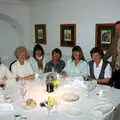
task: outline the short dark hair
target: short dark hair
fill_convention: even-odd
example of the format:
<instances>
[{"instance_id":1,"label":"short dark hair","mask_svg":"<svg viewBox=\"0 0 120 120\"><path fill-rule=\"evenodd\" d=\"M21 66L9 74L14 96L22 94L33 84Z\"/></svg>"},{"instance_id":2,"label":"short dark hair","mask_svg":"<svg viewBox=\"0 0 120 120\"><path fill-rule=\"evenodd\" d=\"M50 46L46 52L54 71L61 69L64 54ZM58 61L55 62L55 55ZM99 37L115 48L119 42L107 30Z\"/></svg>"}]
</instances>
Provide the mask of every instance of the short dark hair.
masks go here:
<instances>
[{"instance_id":1,"label":"short dark hair","mask_svg":"<svg viewBox=\"0 0 120 120\"><path fill-rule=\"evenodd\" d=\"M36 58L35 55L36 51L41 51L41 53L44 59L44 51L41 45L40 44L36 44L33 49L33 57Z\"/></svg>"},{"instance_id":2,"label":"short dark hair","mask_svg":"<svg viewBox=\"0 0 120 120\"><path fill-rule=\"evenodd\" d=\"M92 58L92 54L96 53L100 53L98 54L102 57L100 58L103 58L104 53L103 55L103 49L102 51L101 47L95 47L91 49L90 54Z\"/></svg>"},{"instance_id":3,"label":"short dark hair","mask_svg":"<svg viewBox=\"0 0 120 120\"><path fill-rule=\"evenodd\" d=\"M80 46L74 46L72 50L72 53L76 51L76 52L80 52L79 53L80 60L85 60L83 53L83 52ZM73 60L74 60L73 53L71 57L72 59Z\"/></svg>"},{"instance_id":4,"label":"short dark hair","mask_svg":"<svg viewBox=\"0 0 120 120\"><path fill-rule=\"evenodd\" d=\"M56 48L52 50L52 54L53 56L54 52L59 54L61 59L62 55L62 53L60 49L58 48Z\"/></svg>"},{"instance_id":5,"label":"short dark hair","mask_svg":"<svg viewBox=\"0 0 120 120\"><path fill-rule=\"evenodd\" d=\"M120 21L118 21L114 23L114 27L115 26L119 24L120 24Z\"/></svg>"}]
</instances>

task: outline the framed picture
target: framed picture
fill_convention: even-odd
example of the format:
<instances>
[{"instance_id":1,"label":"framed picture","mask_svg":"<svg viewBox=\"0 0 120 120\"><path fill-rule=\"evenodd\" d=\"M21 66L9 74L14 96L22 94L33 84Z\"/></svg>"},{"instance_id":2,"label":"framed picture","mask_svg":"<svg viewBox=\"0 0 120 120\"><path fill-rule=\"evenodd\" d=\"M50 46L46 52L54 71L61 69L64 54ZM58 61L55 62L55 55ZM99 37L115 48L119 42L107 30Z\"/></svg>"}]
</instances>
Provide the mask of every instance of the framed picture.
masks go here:
<instances>
[{"instance_id":1,"label":"framed picture","mask_svg":"<svg viewBox=\"0 0 120 120\"><path fill-rule=\"evenodd\" d=\"M110 46L112 42L112 39L115 34L115 30L114 25L113 23L105 23L101 24L96 24L96 28L95 41L95 45L96 47L100 47L104 50L107 50Z\"/></svg>"},{"instance_id":2,"label":"framed picture","mask_svg":"<svg viewBox=\"0 0 120 120\"><path fill-rule=\"evenodd\" d=\"M46 38L46 24L35 24L35 43L37 43L46 44L47 43Z\"/></svg>"},{"instance_id":3,"label":"framed picture","mask_svg":"<svg viewBox=\"0 0 120 120\"><path fill-rule=\"evenodd\" d=\"M67 47L72 47L76 45L76 24L61 24L60 27L60 46Z\"/></svg>"}]
</instances>

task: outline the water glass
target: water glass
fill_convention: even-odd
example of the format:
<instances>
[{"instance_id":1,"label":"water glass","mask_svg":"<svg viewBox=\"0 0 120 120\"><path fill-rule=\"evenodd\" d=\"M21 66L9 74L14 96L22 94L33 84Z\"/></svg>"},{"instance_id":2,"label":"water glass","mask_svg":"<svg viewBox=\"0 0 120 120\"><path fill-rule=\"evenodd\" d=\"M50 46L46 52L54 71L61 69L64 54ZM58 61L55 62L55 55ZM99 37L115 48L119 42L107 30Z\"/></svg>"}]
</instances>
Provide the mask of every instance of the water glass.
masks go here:
<instances>
[{"instance_id":1,"label":"water glass","mask_svg":"<svg viewBox=\"0 0 120 120\"><path fill-rule=\"evenodd\" d=\"M86 86L87 92L87 96L89 96L91 91L93 90L93 86L91 81L84 81L84 82Z\"/></svg>"},{"instance_id":2,"label":"water glass","mask_svg":"<svg viewBox=\"0 0 120 120\"><path fill-rule=\"evenodd\" d=\"M26 85L26 81L24 80L20 80L19 83L20 87L19 85L19 91L22 99L24 99L25 96L27 92Z\"/></svg>"},{"instance_id":3,"label":"water glass","mask_svg":"<svg viewBox=\"0 0 120 120\"><path fill-rule=\"evenodd\" d=\"M26 88L20 88L20 94L22 98L23 100L27 92Z\"/></svg>"},{"instance_id":4,"label":"water glass","mask_svg":"<svg viewBox=\"0 0 120 120\"><path fill-rule=\"evenodd\" d=\"M24 87L26 84L26 80L19 80L18 82L21 87Z\"/></svg>"}]
</instances>

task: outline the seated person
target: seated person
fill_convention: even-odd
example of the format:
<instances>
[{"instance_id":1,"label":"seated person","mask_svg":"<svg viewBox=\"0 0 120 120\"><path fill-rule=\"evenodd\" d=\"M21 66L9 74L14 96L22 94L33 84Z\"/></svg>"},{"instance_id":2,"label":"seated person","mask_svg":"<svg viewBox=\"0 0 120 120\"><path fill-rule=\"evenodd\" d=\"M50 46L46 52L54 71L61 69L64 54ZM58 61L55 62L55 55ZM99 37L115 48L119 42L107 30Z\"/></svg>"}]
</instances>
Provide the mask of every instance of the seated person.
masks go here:
<instances>
[{"instance_id":1,"label":"seated person","mask_svg":"<svg viewBox=\"0 0 120 120\"><path fill-rule=\"evenodd\" d=\"M97 47L93 48L90 52L92 59L89 63L89 66L88 73L89 71L88 76L88 80L92 80L94 79L98 82L96 83L105 84L109 84L111 76L112 76L112 69L109 63L105 61L104 62L102 58L103 56L103 52L100 47Z\"/></svg>"},{"instance_id":2,"label":"seated person","mask_svg":"<svg viewBox=\"0 0 120 120\"><path fill-rule=\"evenodd\" d=\"M5 67L5 65L1 63L1 60L0 63L0 80L4 80L8 79L13 78L13 75L12 74L7 67L6 65Z\"/></svg>"},{"instance_id":3,"label":"seated person","mask_svg":"<svg viewBox=\"0 0 120 120\"><path fill-rule=\"evenodd\" d=\"M70 60L68 61L66 66L62 72L63 77L68 77L70 75L78 75L76 76L80 75L78 76L84 76L82 77L87 78L88 74L88 65L84 58L84 56L82 50L80 46L77 46L73 47L72 51L72 55Z\"/></svg>"},{"instance_id":4,"label":"seated person","mask_svg":"<svg viewBox=\"0 0 120 120\"><path fill-rule=\"evenodd\" d=\"M9 68L10 72L11 70L12 65L18 60L15 60L11 62Z\"/></svg>"},{"instance_id":5,"label":"seated person","mask_svg":"<svg viewBox=\"0 0 120 120\"><path fill-rule=\"evenodd\" d=\"M44 56L44 51L42 47L43 46L41 46L38 44L36 44L33 49L33 56L28 59L30 60L28 60L31 66L34 73L41 73L43 71L44 67L44 62L43 64Z\"/></svg>"},{"instance_id":6,"label":"seated person","mask_svg":"<svg viewBox=\"0 0 120 120\"><path fill-rule=\"evenodd\" d=\"M51 60L47 63L46 63L45 67L44 72L54 72L61 73L61 72L65 66L65 63L62 59L61 61L62 54L61 50L57 48L56 48L52 50L52 60Z\"/></svg>"},{"instance_id":7,"label":"seated person","mask_svg":"<svg viewBox=\"0 0 120 120\"><path fill-rule=\"evenodd\" d=\"M34 79L34 75L31 67L28 61L27 60L27 49L23 46L18 46L20 47L16 48L15 53L15 57L16 55L17 60L11 67L11 69L14 75L16 75L16 80L33 80Z\"/></svg>"}]
</instances>

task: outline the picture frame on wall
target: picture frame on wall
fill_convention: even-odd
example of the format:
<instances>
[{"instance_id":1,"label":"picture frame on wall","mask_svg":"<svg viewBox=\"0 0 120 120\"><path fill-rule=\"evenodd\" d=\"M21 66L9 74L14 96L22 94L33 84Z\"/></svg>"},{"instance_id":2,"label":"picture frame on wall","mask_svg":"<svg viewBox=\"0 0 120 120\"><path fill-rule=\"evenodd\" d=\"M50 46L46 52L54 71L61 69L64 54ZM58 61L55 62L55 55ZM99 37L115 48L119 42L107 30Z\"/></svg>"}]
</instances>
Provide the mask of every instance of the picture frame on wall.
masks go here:
<instances>
[{"instance_id":1,"label":"picture frame on wall","mask_svg":"<svg viewBox=\"0 0 120 120\"><path fill-rule=\"evenodd\" d=\"M72 47L76 45L76 24L60 24L60 46L67 47Z\"/></svg>"},{"instance_id":2,"label":"picture frame on wall","mask_svg":"<svg viewBox=\"0 0 120 120\"><path fill-rule=\"evenodd\" d=\"M115 31L114 24L112 23L102 23L100 24L96 24L96 28L95 39L95 45L96 47L100 47L104 50L107 50L110 46L112 42L115 42L113 41L112 40L113 36L115 35Z\"/></svg>"},{"instance_id":3,"label":"picture frame on wall","mask_svg":"<svg viewBox=\"0 0 120 120\"><path fill-rule=\"evenodd\" d=\"M46 38L46 24L35 24L35 43L37 43L46 44L47 43Z\"/></svg>"}]
</instances>

